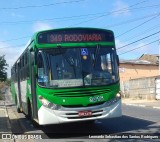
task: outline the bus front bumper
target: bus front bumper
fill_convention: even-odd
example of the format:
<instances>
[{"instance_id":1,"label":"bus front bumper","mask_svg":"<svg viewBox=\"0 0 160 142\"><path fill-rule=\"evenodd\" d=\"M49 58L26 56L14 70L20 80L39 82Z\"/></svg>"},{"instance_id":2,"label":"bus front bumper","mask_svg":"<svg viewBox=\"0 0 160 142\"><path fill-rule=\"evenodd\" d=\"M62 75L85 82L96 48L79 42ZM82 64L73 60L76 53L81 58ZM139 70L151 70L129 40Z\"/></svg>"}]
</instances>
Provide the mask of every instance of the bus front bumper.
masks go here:
<instances>
[{"instance_id":1,"label":"bus front bumper","mask_svg":"<svg viewBox=\"0 0 160 142\"><path fill-rule=\"evenodd\" d=\"M74 122L83 121L94 120L101 119L118 117L122 116L121 103L121 99L117 99L112 101L112 100L101 105L94 106L88 107L70 108L64 108L64 107L60 110L54 110L47 108L43 106L38 110L38 115L39 125L57 124L64 123ZM83 117L79 116L79 112L84 112L86 111L91 111L92 113L93 114L89 116L85 116Z\"/></svg>"}]
</instances>

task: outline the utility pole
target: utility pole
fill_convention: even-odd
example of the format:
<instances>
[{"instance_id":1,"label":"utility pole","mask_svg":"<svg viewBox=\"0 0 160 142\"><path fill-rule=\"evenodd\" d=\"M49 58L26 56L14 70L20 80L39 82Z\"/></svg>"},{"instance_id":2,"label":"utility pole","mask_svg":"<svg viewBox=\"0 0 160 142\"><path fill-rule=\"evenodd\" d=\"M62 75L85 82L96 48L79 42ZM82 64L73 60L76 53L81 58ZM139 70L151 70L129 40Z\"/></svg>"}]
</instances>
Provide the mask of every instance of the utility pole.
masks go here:
<instances>
[{"instance_id":1,"label":"utility pole","mask_svg":"<svg viewBox=\"0 0 160 142\"><path fill-rule=\"evenodd\" d=\"M160 77L160 36L159 38L158 44L159 56L159 73L158 73Z\"/></svg>"}]
</instances>

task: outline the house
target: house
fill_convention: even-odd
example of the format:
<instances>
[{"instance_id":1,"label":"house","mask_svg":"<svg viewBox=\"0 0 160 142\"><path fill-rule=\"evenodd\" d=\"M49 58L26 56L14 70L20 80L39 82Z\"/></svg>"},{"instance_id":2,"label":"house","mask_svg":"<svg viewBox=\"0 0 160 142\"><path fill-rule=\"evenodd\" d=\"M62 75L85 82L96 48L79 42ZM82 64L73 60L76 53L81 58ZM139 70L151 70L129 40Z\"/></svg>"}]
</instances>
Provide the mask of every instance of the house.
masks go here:
<instances>
[{"instance_id":1,"label":"house","mask_svg":"<svg viewBox=\"0 0 160 142\"><path fill-rule=\"evenodd\" d=\"M120 74L120 81L123 82L121 81L126 81L132 79L147 77L150 77L159 75L159 66L156 62L156 60L149 61L145 60L141 60L143 59L143 56L139 57L142 59L134 60L120 60L119 72Z\"/></svg>"},{"instance_id":2,"label":"house","mask_svg":"<svg viewBox=\"0 0 160 142\"><path fill-rule=\"evenodd\" d=\"M141 60L145 60L151 62L153 64L159 64L159 54L144 54L138 59Z\"/></svg>"},{"instance_id":3,"label":"house","mask_svg":"<svg viewBox=\"0 0 160 142\"><path fill-rule=\"evenodd\" d=\"M148 54L143 54L139 59L135 60L120 60L120 64L119 68L121 87L121 91L123 92L124 96L124 97L128 97L142 99L154 99L158 97L156 96L160 96L157 92L156 90L158 90L159 88L157 89L157 84L156 80L160 81L160 76L159 78L160 73L159 68L159 55L157 54L150 55Z\"/></svg>"}]
</instances>

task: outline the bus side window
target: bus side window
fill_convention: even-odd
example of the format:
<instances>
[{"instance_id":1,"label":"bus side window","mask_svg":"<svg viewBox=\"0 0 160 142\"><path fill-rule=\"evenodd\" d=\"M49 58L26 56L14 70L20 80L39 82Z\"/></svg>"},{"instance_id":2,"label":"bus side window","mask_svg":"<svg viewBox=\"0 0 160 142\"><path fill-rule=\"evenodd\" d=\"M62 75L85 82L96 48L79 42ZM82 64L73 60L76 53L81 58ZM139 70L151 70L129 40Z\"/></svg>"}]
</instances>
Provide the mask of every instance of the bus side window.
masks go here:
<instances>
[{"instance_id":1,"label":"bus side window","mask_svg":"<svg viewBox=\"0 0 160 142\"><path fill-rule=\"evenodd\" d=\"M29 56L28 58L29 54L29 51L27 49L26 54L26 64L27 68L26 66L27 69L26 70L27 72L26 75L28 79L30 75L29 72Z\"/></svg>"},{"instance_id":2,"label":"bus side window","mask_svg":"<svg viewBox=\"0 0 160 142\"><path fill-rule=\"evenodd\" d=\"M38 69L38 83L44 86L45 84L44 83L44 79L45 73L44 66L43 59L41 54L38 54L37 59L37 63L38 67L37 65Z\"/></svg>"}]
</instances>

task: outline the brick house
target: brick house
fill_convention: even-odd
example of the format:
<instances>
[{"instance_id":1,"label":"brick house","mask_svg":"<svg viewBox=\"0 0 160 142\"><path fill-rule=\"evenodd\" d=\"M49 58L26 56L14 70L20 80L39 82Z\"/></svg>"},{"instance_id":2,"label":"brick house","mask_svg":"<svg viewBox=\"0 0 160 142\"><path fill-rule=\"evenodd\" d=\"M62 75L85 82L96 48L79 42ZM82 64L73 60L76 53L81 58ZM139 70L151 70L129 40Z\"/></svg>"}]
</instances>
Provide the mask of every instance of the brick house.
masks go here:
<instances>
[{"instance_id":1,"label":"brick house","mask_svg":"<svg viewBox=\"0 0 160 142\"><path fill-rule=\"evenodd\" d=\"M145 60L151 62L153 64L158 64L159 62L159 54L144 54L138 59L141 60Z\"/></svg>"},{"instance_id":2,"label":"brick house","mask_svg":"<svg viewBox=\"0 0 160 142\"><path fill-rule=\"evenodd\" d=\"M142 57L140 61L140 59L136 60L120 60L119 72L120 74L120 81L123 82L121 81L126 81L132 79L148 77L156 76L159 75L159 67L157 63L156 62L155 64L156 60L154 62L143 60L142 61L143 57L144 56L140 56Z\"/></svg>"}]
</instances>

